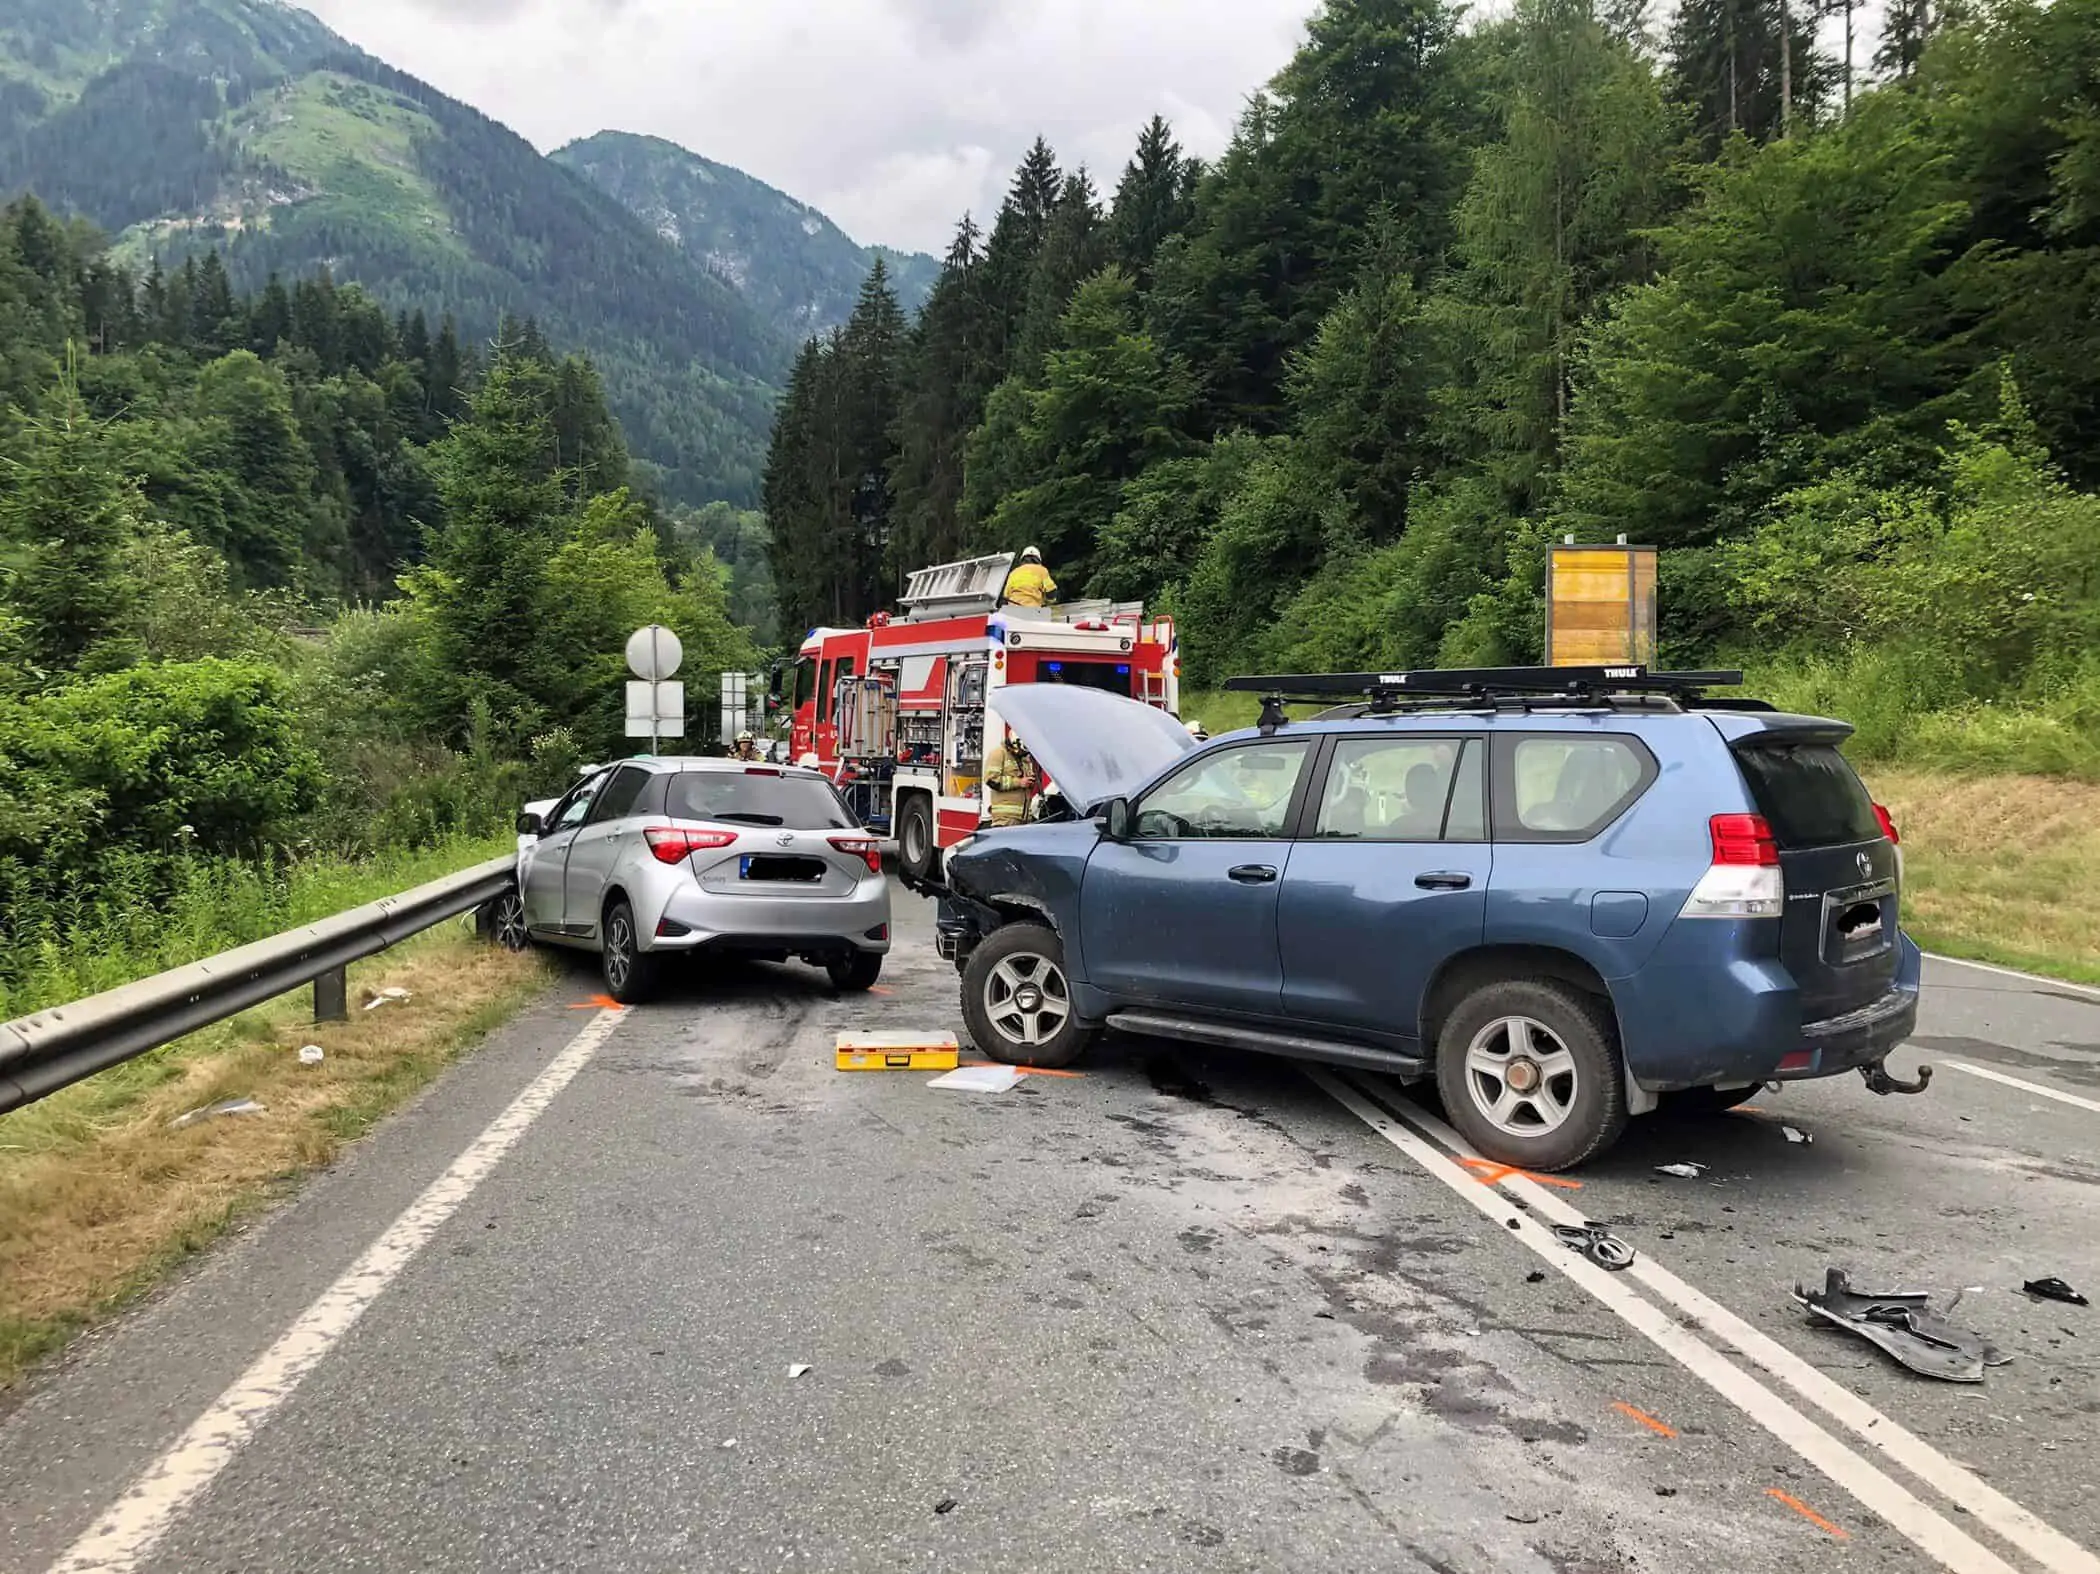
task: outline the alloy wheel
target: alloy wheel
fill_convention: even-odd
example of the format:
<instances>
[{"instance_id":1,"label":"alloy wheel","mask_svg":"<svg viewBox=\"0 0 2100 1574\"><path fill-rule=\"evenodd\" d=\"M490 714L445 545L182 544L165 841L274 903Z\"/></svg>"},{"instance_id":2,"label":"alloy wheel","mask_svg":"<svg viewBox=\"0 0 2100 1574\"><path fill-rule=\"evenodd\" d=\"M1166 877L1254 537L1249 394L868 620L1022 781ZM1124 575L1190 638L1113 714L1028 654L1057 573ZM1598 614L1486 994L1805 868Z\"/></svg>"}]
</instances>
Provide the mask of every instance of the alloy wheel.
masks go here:
<instances>
[{"instance_id":1,"label":"alloy wheel","mask_svg":"<svg viewBox=\"0 0 2100 1574\"><path fill-rule=\"evenodd\" d=\"M1578 1073L1575 1058L1557 1036L1542 1023L1528 1016L1505 1016L1489 1022L1473 1037L1464 1054L1465 1087L1479 1113L1498 1130L1519 1137L1541 1137L1560 1128L1572 1115L1578 1092Z\"/></svg>"},{"instance_id":2,"label":"alloy wheel","mask_svg":"<svg viewBox=\"0 0 2100 1574\"><path fill-rule=\"evenodd\" d=\"M982 998L987 1016L994 1027L1013 1043L1026 1046L1042 1045L1056 1036L1072 1015L1069 987L1060 965L1034 953L1018 952L1001 960L986 977Z\"/></svg>"}]
</instances>

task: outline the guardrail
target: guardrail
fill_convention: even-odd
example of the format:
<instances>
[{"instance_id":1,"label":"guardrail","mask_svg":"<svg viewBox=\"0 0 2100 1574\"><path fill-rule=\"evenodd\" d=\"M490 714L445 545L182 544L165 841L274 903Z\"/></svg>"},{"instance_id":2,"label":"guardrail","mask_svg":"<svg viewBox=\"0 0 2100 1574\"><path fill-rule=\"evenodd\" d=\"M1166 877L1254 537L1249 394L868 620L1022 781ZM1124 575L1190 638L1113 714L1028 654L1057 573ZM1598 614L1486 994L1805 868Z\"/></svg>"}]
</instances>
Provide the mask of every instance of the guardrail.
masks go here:
<instances>
[{"instance_id":1,"label":"guardrail","mask_svg":"<svg viewBox=\"0 0 2100 1574\"><path fill-rule=\"evenodd\" d=\"M0 1025L0 1113L31 1103L82 1079L310 983L314 985L316 1020L343 1020L347 1011L346 966L497 898L515 881L515 857L506 856L313 924L75 1002Z\"/></svg>"}]
</instances>

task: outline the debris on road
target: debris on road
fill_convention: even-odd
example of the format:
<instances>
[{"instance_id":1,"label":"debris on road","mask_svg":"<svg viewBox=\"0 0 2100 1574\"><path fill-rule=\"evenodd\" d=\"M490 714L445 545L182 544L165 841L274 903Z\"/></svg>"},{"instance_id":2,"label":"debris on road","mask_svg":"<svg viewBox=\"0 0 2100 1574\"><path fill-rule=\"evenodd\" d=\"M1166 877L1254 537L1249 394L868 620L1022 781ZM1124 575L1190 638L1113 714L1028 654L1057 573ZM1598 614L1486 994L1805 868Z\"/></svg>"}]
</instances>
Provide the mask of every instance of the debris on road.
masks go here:
<instances>
[{"instance_id":1,"label":"debris on road","mask_svg":"<svg viewBox=\"0 0 2100 1574\"><path fill-rule=\"evenodd\" d=\"M1978 1334L1956 1328L1931 1309L1925 1292L1866 1293L1854 1291L1844 1269L1829 1268L1821 1292L1796 1286L1794 1298L1813 1315L1869 1341L1916 1373L1945 1381L1981 1383L1987 1366L2002 1365L2011 1359Z\"/></svg>"},{"instance_id":2,"label":"debris on road","mask_svg":"<svg viewBox=\"0 0 2100 1574\"><path fill-rule=\"evenodd\" d=\"M959 1506L958 1500L951 1497L940 1499L934 1506L934 1514L943 1516L949 1514Z\"/></svg>"},{"instance_id":3,"label":"debris on road","mask_svg":"<svg viewBox=\"0 0 2100 1574\"><path fill-rule=\"evenodd\" d=\"M1631 1264L1635 1255L1632 1249L1601 1224L1591 1222L1576 1226L1552 1225L1555 1236L1564 1244L1582 1253L1599 1266L1612 1271L1622 1270Z\"/></svg>"},{"instance_id":4,"label":"debris on road","mask_svg":"<svg viewBox=\"0 0 2100 1574\"><path fill-rule=\"evenodd\" d=\"M1004 1065L987 1065L962 1068L933 1079L927 1084L929 1088L981 1093L1004 1093L1020 1083L1021 1073L1018 1068Z\"/></svg>"},{"instance_id":5,"label":"debris on road","mask_svg":"<svg viewBox=\"0 0 2100 1574\"><path fill-rule=\"evenodd\" d=\"M841 1071L923 1070L950 1071L958 1066L960 1055L959 1043L953 1035L923 1031L868 1033L839 1033L836 1042L836 1066Z\"/></svg>"},{"instance_id":6,"label":"debris on road","mask_svg":"<svg viewBox=\"0 0 2100 1574\"><path fill-rule=\"evenodd\" d=\"M251 1098L223 1101L218 1104L189 1111L171 1122L172 1128L182 1128L203 1120L223 1116L256 1115L267 1113L266 1107Z\"/></svg>"},{"instance_id":7,"label":"debris on road","mask_svg":"<svg viewBox=\"0 0 2100 1574\"><path fill-rule=\"evenodd\" d=\"M301 1064L308 1065L314 1065L321 1064L326 1056L322 1046L310 1044L301 1047L298 1053L298 1058Z\"/></svg>"},{"instance_id":8,"label":"debris on road","mask_svg":"<svg viewBox=\"0 0 2100 1574\"><path fill-rule=\"evenodd\" d=\"M2074 1289L2060 1277L2051 1276L2041 1279L2026 1281L2022 1287L2025 1292L2035 1297L2080 1306L2087 1306L2091 1304L2088 1298Z\"/></svg>"},{"instance_id":9,"label":"debris on road","mask_svg":"<svg viewBox=\"0 0 2100 1574\"><path fill-rule=\"evenodd\" d=\"M1534 1270L1526 1274L1526 1283L1542 1283L1546 1278L1546 1274L1541 1270Z\"/></svg>"},{"instance_id":10,"label":"debris on road","mask_svg":"<svg viewBox=\"0 0 2100 1574\"><path fill-rule=\"evenodd\" d=\"M1709 1166L1692 1162L1681 1162L1654 1166L1657 1172L1683 1178L1699 1178Z\"/></svg>"},{"instance_id":11,"label":"debris on road","mask_svg":"<svg viewBox=\"0 0 2100 1574\"><path fill-rule=\"evenodd\" d=\"M722 1441L717 1447L722 1450L733 1450L737 1448L738 1442L737 1438L732 1437Z\"/></svg>"},{"instance_id":12,"label":"debris on road","mask_svg":"<svg viewBox=\"0 0 2100 1574\"><path fill-rule=\"evenodd\" d=\"M395 985L379 991L370 999L365 1002L363 1009L368 1012L390 1003L404 1003L412 998L412 993L408 990Z\"/></svg>"},{"instance_id":13,"label":"debris on road","mask_svg":"<svg viewBox=\"0 0 2100 1574\"><path fill-rule=\"evenodd\" d=\"M811 1365L806 1363L798 1363L789 1365L787 1375L789 1379L798 1379L813 1369Z\"/></svg>"},{"instance_id":14,"label":"debris on road","mask_svg":"<svg viewBox=\"0 0 2100 1574\"><path fill-rule=\"evenodd\" d=\"M1781 1130L1787 1141L1793 1144L1808 1144L1814 1141L1813 1135L1790 1125L1782 1125Z\"/></svg>"}]
</instances>

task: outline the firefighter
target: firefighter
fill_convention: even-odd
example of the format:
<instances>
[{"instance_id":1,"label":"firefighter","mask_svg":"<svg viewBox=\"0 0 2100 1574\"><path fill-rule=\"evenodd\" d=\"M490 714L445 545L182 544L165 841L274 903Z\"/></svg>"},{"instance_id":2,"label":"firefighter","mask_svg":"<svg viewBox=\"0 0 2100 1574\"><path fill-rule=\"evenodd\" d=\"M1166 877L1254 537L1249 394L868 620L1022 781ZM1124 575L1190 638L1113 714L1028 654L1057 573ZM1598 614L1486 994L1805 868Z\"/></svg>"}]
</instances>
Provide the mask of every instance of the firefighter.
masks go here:
<instances>
[{"instance_id":1,"label":"firefighter","mask_svg":"<svg viewBox=\"0 0 2100 1574\"><path fill-rule=\"evenodd\" d=\"M762 763L763 757L756 744L753 733L747 730L739 733L730 756L734 760L749 763Z\"/></svg>"},{"instance_id":2,"label":"firefighter","mask_svg":"<svg viewBox=\"0 0 2100 1574\"><path fill-rule=\"evenodd\" d=\"M1003 598L1006 604L1039 609L1046 607L1058 595L1058 585L1044 566L1040 551L1032 545L1022 551L1020 562L1010 573L1004 587Z\"/></svg>"},{"instance_id":3,"label":"firefighter","mask_svg":"<svg viewBox=\"0 0 2100 1574\"><path fill-rule=\"evenodd\" d=\"M1186 723L1186 729L1191 738L1199 743L1207 741L1210 736L1201 719L1192 719Z\"/></svg>"},{"instance_id":4,"label":"firefighter","mask_svg":"<svg viewBox=\"0 0 2100 1574\"><path fill-rule=\"evenodd\" d=\"M987 800L987 817L995 827L1021 824L1027 817L1032 796L1041 783L1041 771L1010 728L1005 728L1002 743L984 761L984 782Z\"/></svg>"}]
</instances>

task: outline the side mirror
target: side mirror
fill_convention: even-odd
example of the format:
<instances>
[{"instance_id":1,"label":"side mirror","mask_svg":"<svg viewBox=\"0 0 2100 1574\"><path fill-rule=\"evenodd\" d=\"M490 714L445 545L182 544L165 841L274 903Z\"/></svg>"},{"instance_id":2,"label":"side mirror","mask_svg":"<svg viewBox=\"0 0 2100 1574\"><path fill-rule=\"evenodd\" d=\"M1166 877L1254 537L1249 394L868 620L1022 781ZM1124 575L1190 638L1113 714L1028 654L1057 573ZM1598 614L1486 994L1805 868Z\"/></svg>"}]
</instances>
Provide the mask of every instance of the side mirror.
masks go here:
<instances>
[{"instance_id":1,"label":"side mirror","mask_svg":"<svg viewBox=\"0 0 2100 1574\"><path fill-rule=\"evenodd\" d=\"M543 822L538 814L530 812L523 812L516 818L515 827L517 834L538 837L544 833Z\"/></svg>"},{"instance_id":2,"label":"side mirror","mask_svg":"<svg viewBox=\"0 0 2100 1574\"><path fill-rule=\"evenodd\" d=\"M1120 797L1110 801L1105 810L1104 833L1108 840L1119 842L1128 841L1135 823L1129 800Z\"/></svg>"}]
</instances>

